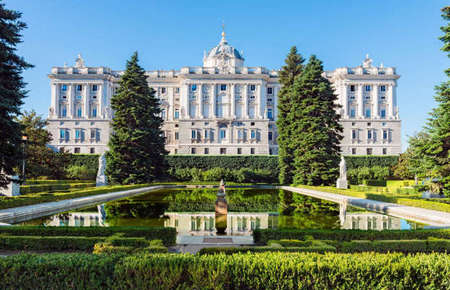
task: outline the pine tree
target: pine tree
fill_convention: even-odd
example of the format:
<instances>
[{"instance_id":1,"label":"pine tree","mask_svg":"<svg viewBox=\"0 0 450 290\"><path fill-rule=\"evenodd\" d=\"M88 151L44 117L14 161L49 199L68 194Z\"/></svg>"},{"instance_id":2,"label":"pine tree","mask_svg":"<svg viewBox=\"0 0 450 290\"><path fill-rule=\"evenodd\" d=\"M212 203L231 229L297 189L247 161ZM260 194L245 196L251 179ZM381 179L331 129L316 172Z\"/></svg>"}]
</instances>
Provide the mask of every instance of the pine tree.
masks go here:
<instances>
[{"instance_id":1,"label":"pine tree","mask_svg":"<svg viewBox=\"0 0 450 290\"><path fill-rule=\"evenodd\" d=\"M8 175L14 175L14 169L18 164L18 160L22 160L21 131L20 125L15 119L20 113L20 108L26 95L25 84L22 78L21 74L23 70L32 67L21 57L16 54L16 45L21 42L21 30L26 29L26 24L20 20L21 13L11 10L5 9L4 4L0 4L0 137L0 187L6 187L10 180Z\"/></svg>"},{"instance_id":2,"label":"pine tree","mask_svg":"<svg viewBox=\"0 0 450 290\"><path fill-rule=\"evenodd\" d=\"M339 122L340 117L336 110L340 107L336 104L337 98L330 83L326 78L322 76L323 72L322 62L314 56L311 56L308 63L303 70L302 74L296 77L294 83L292 91L292 107L294 112L293 119L296 122L292 125L291 140L294 151L294 168L293 173L294 183L313 185L331 185L336 181L338 174L338 167L340 159L340 150L339 143L342 138L341 134L343 129Z\"/></svg>"},{"instance_id":3,"label":"pine tree","mask_svg":"<svg viewBox=\"0 0 450 290\"><path fill-rule=\"evenodd\" d=\"M299 75L303 69L303 65L304 60L301 55L297 53L297 49L294 45L290 50L290 51L285 61L286 65L283 66L279 74L279 80L281 87L278 97L278 110L277 123L278 136L277 140L279 148L279 166L280 172L279 179L281 184L289 184L293 181L292 177L294 154L293 150L290 145L291 131L291 124L295 121L292 119L293 113L292 108L292 99L290 94L295 77Z\"/></svg>"},{"instance_id":4,"label":"pine tree","mask_svg":"<svg viewBox=\"0 0 450 290\"><path fill-rule=\"evenodd\" d=\"M424 165L429 169L428 175L434 179L444 194L450 197L450 158L449 154L450 144L450 81L447 81L436 87L436 91L435 100L438 106L433 109L428 120L427 126L425 128L425 133L429 135L429 141L423 145L423 149L425 156L423 161ZM440 39L445 44L442 48L450 58L450 26L447 21L447 25L440 29L445 33ZM449 22L450 19L450 5L442 9L442 17ZM445 71L448 78L450 75L450 68Z\"/></svg>"},{"instance_id":5,"label":"pine tree","mask_svg":"<svg viewBox=\"0 0 450 290\"><path fill-rule=\"evenodd\" d=\"M160 115L161 111L158 100L155 95L155 91L149 87L146 80L145 71L138 64L138 56L136 51L127 63L126 69L120 81L120 86L116 95L112 96L111 103L114 114L112 122L112 134L109 143L110 150L107 155L107 166L106 173L110 180L114 183L126 184L151 182L162 175L165 171L165 160L164 158L167 153L164 148L165 139L161 130L163 121Z\"/></svg>"}]
</instances>

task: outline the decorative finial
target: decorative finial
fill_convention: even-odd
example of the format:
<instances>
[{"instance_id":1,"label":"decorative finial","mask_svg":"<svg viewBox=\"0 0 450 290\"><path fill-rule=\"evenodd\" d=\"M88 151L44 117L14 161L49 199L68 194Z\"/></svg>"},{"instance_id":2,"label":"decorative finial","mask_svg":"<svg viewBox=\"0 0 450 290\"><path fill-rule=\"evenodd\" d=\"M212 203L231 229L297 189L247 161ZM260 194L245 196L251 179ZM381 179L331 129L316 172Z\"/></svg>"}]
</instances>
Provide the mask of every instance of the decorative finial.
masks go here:
<instances>
[{"instance_id":1,"label":"decorative finial","mask_svg":"<svg viewBox=\"0 0 450 290\"><path fill-rule=\"evenodd\" d=\"M81 55L82 54L78 54L78 57L76 59L75 67L80 68L84 67L84 65L85 67L84 60Z\"/></svg>"},{"instance_id":2,"label":"decorative finial","mask_svg":"<svg viewBox=\"0 0 450 290\"><path fill-rule=\"evenodd\" d=\"M226 42L225 35L226 37L225 29L225 25L223 21L222 22L222 30L221 37L222 35L221 43L226 43Z\"/></svg>"},{"instance_id":3,"label":"decorative finial","mask_svg":"<svg viewBox=\"0 0 450 290\"><path fill-rule=\"evenodd\" d=\"M373 59L369 58L369 54L366 54L366 57L364 61L363 62L363 66L364 68L368 68L372 66L372 60Z\"/></svg>"},{"instance_id":4,"label":"decorative finial","mask_svg":"<svg viewBox=\"0 0 450 290\"><path fill-rule=\"evenodd\" d=\"M369 54L366 54L366 59L369 59Z\"/></svg>"}]
</instances>

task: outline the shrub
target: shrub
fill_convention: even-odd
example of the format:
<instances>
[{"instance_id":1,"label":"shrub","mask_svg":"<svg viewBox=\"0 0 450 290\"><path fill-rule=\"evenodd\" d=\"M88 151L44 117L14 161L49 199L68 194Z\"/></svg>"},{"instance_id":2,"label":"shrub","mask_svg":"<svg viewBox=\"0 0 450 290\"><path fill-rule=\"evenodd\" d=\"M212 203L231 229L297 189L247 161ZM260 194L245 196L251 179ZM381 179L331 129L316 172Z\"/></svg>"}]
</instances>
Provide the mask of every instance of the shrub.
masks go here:
<instances>
[{"instance_id":1,"label":"shrub","mask_svg":"<svg viewBox=\"0 0 450 290\"><path fill-rule=\"evenodd\" d=\"M96 243L105 239L101 237L82 237L60 236L47 237L35 236L20 236L0 235L0 249L7 250L38 250L65 251L69 250L80 251L92 251Z\"/></svg>"},{"instance_id":2,"label":"shrub","mask_svg":"<svg viewBox=\"0 0 450 290\"><path fill-rule=\"evenodd\" d=\"M130 246L114 246L109 242L99 242L101 243L97 243L94 245L93 254L130 254L134 252L135 248Z\"/></svg>"},{"instance_id":3,"label":"shrub","mask_svg":"<svg viewBox=\"0 0 450 290\"><path fill-rule=\"evenodd\" d=\"M93 187L97 184L94 183L83 182L79 183L63 183L59 184L51 183L47 184L27 185L21 185L20 190L22 195L26 194L44 192L50 192L66 190L71 190L75 189Z\"/></svg>"},{"instance_id":4,"label":"shrub","mask_svg":"<svg viewBox=\"0 0 450 290\"><path fill-rule=\"evenodd\" d=\"M5 234L25 236L73 236L96 237L108 237L118 233L123 233L123 237L142 237L148 240L153 240L158 239L162 241L164 245L169 246L176 244L176 232L175 228L157 227L140 227L136 226L124 227L116 226L118 227L52 227L30 226L0 226L0 234ZM136 243L141 243L137 241Z\"/></svg>"},{"instance_id":5,"label":"shrub","mask_svg":"<svg viewBox=\"0 0 450 290\"><path fill-rule=\"evenodd\" d=\"M282 239L280 240L272 240L268 241L267 245L269 245L269 246L274 243L281 245L283 247L307 247L312 245L312 241L306 241L294 240L286 239Z\"/></svg>"},{"instance_id":6,"label":"shrub","mask_svg":"<svg viewBox=\"0 0 450 290\"><path fill-rule=\"evenodd\" d=\"M97 173L94 168L90 168L86 165L72 165L67 168L67 173L68 177L72 179L87 180L92 180L96 178Z\"/></svg>"},{"instance_id":7,"label":"shrub","mask_svg":"<svg viewBox=\"0 0 450 290\"><path fill-rule=\"evenodd\" d=\"M220 181L221 179L233 181L234 179L232 175L231 170L224 168L216 167L218 168L213 168L209 170L204 171L203 174L203 180L206 181Z\"/></svg>"},{"instance_id":8,"label":"shrub","mask_svg":"<svg viewBox=\"0 0 450 290\"><path fill-rule=\"evenodd\" d=\"M450 252L450 240L441 239L441 240L435 239L437 240L402 240L394 241L390 240L378 241L362 241L340 242L335 243L331 242L332 245L336 247L338 252L345 253L355 253L372 251L384 253L391 252L414 253L448 252Z\"/></svg>"},{"instance_id":9,"label":"shrub","mask_svg":"<svg viewBox=\"0 0 450 290\"><path fill-rule=\"evenodd\" d=\"M285 252L296 253L305 252L316 253L335 252L336 248L329 245L323 244L319 246L299 247L276 247L278 246L260 247L251 246L243 247L215 247L205 248L201 249L198 253L200 255L208 255L221 254L230 255L240 253L253 253L276 252Z\"/></svg>"},{"instance_id":10,"label":"shrub","mask_svg":"<svg viewBox=\"0 0 450 290\"><path fill-rule=\"evenodd\" d=\"M325 255L314 253L272 253L224 255L182 255L160 254L131 256L117 255L63 254L32 255L22 254L0 258L0 289L34 289L38 287L44 289L232 289L391 289L447 289L450 282L450 260L446 254L419 254L415 255L363 253L359 254L341 254L329 253Z\"/></svg>"},{"instance_id":11,"label":"shrub","mask_svg":"<svg viewBox=\"0 0 450 290\"><path fill-rule=\"evenodd\" d=\"M278 174L278 156L246 155L239 156L227 155L211 155L207 156L195 155L167 155L166 159L170 168L197 168L202 170L206 170L214 168L224 168L234 170L238 170L242 168L248 168L253 170L258 169L263 169L273 171L276 177Z\"/></svg>"},{"instance_id":12,"label":"shrub","mask_svg":"<svg viewBox=\"0 0 450 290\"><path fill-rule=\"evenodd\" d=\"M376 166L383 167L387 167L389 168L397 164L399 159L399 156L371 156L367 155L369 156L346 156L344 157L346 162L347 168L350 169L354 169L362 167L372 167Z\"/></svg>"},{"instance_id":13,"label":"shrub","mask_svg":"<svg viewBox=\"0 0 450 290\"><path fill-rule=\"evenodd\" d=\"M305 237L309 235L319 240L351 241L352 240L399 240L422 239L426 239L430 237L434 237L444 239L450 239L450 229L422 230L406 231L400 230L378 231L352 230L308 230L286 229L256 229L253 233L255 243L260 244L266 244L270 240L290 239L305 240Z\"/></svg>"},{"instance_id":14,"label":"shrub","mask_svg":"<svg viewBox=\"0 0 450 290\"><path fill-rule=\"evenodd\" d=\"M163 253L167 253L168 251L167 247L161 246L150 246L148 247L136 249L138 250L134 251L139 254L146 254Z\"/></svg>"}]
</instances>

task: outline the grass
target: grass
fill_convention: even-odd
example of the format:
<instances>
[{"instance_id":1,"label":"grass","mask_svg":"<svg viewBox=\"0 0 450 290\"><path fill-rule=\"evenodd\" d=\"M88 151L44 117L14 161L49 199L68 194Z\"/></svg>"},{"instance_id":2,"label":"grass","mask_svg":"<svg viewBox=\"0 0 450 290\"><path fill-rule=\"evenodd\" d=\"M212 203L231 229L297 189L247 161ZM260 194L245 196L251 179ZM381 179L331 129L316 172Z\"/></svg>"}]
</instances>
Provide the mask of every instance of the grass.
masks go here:
<instances>
[{"instance_id":1,"label":"grass","mask_svg":"<svg viewBox=\"0 0 450 290\"><path fill-rule=\"evenodd\" d=\"M450 204L443 202L422 199L420 193L410 194L399 194L390 192L374 191L359 191L352 189L339 189L329 186L317 186L295 185L296 187L309 189L316 190L355 197L399 204L409 206L417 207L434 210L446 212L450 212Z\"/></svg>"}]
</instances>

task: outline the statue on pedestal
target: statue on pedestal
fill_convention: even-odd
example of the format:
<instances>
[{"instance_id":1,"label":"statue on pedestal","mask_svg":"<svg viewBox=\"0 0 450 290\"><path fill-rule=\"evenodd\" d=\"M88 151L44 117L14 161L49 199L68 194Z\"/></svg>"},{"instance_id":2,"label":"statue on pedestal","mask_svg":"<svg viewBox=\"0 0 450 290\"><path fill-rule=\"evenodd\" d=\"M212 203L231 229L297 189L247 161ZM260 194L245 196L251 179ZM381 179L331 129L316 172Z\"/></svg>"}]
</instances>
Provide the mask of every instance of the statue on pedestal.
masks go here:
<instances>
[{"instance_id":1,"label":"statue on pedestal","mask_svg":"<svg viewBox=\"0 0 450 290\"><path fill-rule=\"evenodd\" d=\"M104 152L99 158L99 162L98 171L96 179L96 186L104 186L108 184L107 182L107 178L105 174L106 166L106 152Z\"/></svg>"},{"instance_id":2,"label":"statue on pedestal","mask_svg":"<svg viewBox=\"0 0 450 290\"><path fill-rule=\"evenodd\" d=\"M227 223L227 213L228 209L227 202L225 196L226 195L225 188L225 184L223 180L221 180L218 193L217 194L217 198L215 204L215 224L217 232L217 234L222 235L226 233Z\"/></svg>"},{"instance_id":3,"label":"statue on pedestal","mask_svg":"<svg viewBox=\"0 0 450 290\"><path fill-rule=\"evenodd\" d=\"M345 157L341 156L340 167L340 175L336 183L336 187L340 189L346 189L348 188L347 173L346 163L344 158Z\"/></svg>"},{"instance_id":4,"label":"statue on pedestal","mask_svg":"<svg viewBox=\"0 0 450 290\"><path fill-rule=\"evenodd\" d=\"M0 186L0 195L3 195L11 197L20 195L20 188L19 177L16 175L12 175L14 176L8 176L10 179L11 180L7 187L8 188L1 188Z\"/></svg>"}]
</instances>

